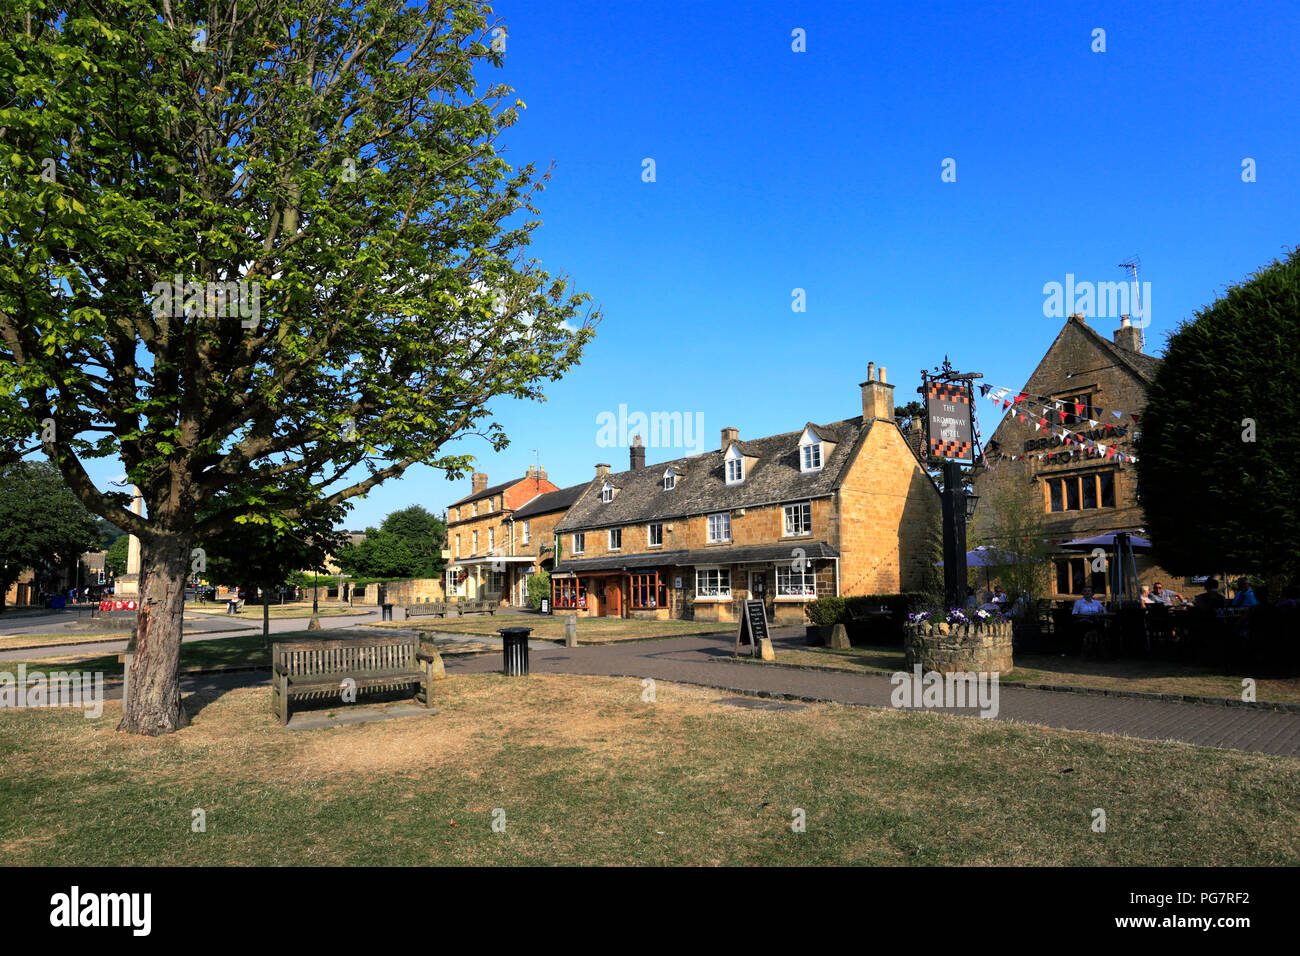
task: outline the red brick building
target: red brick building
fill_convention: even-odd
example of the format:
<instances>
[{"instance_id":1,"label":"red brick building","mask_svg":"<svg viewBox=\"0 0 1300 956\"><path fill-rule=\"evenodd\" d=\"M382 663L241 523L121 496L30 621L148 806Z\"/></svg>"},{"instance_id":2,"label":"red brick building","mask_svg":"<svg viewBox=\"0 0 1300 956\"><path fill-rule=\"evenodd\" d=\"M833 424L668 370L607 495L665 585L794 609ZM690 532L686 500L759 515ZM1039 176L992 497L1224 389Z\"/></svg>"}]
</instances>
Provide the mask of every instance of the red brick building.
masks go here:
<instances>
[{"instance_id":1,"label":"red brick building","mask_svg":"<svg viewBox=\"0 0 1300 956\"><path fill-rule=\"evenodd\" d=\"M538 556L536 536L532 535L527 521L521 523L514 520L515 513L534 499L560 490L547 479L545 470L531 466L524 477L489 487L487 474L480 472L472 473L472 493L447 507L448 546L451 556L445 574L445 591L448 599L489 600L507 604L524 604L526 599L526 578L536 566Z\"/></svg>"}]
</instances>

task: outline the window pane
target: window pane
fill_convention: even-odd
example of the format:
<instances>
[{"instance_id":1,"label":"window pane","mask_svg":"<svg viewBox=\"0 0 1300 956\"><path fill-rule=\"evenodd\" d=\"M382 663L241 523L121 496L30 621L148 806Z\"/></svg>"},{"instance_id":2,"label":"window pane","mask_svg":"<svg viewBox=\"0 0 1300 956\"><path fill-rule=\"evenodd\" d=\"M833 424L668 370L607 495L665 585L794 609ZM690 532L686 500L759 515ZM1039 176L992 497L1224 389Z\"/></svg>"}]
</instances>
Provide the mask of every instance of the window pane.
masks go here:
<instances>
[{"instance_id":1,"label":"window pane","mask_svg":"<svg viewBox=\"0 0 1300 956\"><path fill-rule=\"evenodd\" d=\"M1048 481L1050 495L1050 510L1053 512L1058 512L1063 510L1062 494L1062 481L1060 479Z\"/></svg>"},{"instance_id":2,"label":"window pane","mask_svg":"<svg viewBox=\"0 0 1300 956\"><path fill-rule=\"evenodd\" d=\"M1066 495L1066 510L1078 510L1080 506L1079 483L1077 476L1064 479Z\"/></svg>"},{"instance_id":3,"label":"window pane","mask_svg":"<svg viewBox=\"0 0 1300 956\"><path fill-rule=\"evenodd\" d=\"M1101 507L1115 507L1115 498L1114 475L1111 471L1099 475L1100 487L1100 499Z\"/></svg>"},{"instance_id":4,"label":"window pane","mask_svg":"<svg viewBox=\"0 0 1300 956\"><path fill-rule=\"evenodd\" d=\"M1082 507L1085 509L1094 509L1098 507L1097 494L1096 475L1084 475L1080 477L1082 488Z\"/></svg>"},{"instance_id":5,"label":"window pane","mask_svg":"<svg viewBox=\"0 0 1300 956\"><path fill-rule=\"evenodd\" d=\"M1057 561L1056 564L1057 579L1056 586L1058 593L1070 593L1069 580L1069 567L1067 561Z\"/></svg>"}]
</instances>

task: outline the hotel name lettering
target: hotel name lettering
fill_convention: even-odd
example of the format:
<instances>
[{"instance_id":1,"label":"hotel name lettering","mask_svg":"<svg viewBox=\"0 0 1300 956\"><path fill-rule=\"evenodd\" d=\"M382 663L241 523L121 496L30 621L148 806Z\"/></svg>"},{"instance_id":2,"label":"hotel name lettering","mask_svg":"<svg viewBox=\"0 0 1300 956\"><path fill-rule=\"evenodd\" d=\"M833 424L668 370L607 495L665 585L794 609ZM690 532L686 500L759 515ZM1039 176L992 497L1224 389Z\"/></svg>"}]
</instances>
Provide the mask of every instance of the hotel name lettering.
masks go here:
<instances>
[{"instance_id":1,"label":"hotel name lettering","mask_svg":"<svg viewBox=\"0 0 1300 956\"><path fill-rule=\"evenodd\" d=\"M1079 432L1075 433L1081 438L1109 445L1116 444L1127 435L1128 426L1116 426L1111 431L1101 428L1088 432ZM1024 453L1028 453L1051 447L1055 447L1064 444L1064 440L1058 436L1047 437L1027 440L1024 444Z\"/></svg>"}]
</instances>

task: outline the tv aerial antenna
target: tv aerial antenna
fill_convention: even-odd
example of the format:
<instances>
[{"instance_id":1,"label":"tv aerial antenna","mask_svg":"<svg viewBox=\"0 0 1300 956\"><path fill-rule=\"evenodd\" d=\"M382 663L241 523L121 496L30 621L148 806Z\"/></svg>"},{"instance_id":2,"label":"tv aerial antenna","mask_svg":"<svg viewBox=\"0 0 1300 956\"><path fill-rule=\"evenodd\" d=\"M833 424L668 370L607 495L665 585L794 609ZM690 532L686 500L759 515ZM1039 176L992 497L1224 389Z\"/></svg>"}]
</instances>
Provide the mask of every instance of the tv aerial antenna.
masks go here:
<instances>
[{"instance_id":1,"label":"tv aerial antenna","mask_svg":"<svg viewBox=\"0 0 1300 956\"><path fill-rule=\"evenodd\" d=\"M1134 302L1134 316L1142 320L1143 314L1140 297L1141 293L1141 285L1138 278L1141 262L1140 257L1135 254L1131 256L1117 267L1131 271ZM1145 346L1145 338L1143 330L1146 323L1142 322L1137 325L1140 348Z\"/></svg>"}]
</instances>

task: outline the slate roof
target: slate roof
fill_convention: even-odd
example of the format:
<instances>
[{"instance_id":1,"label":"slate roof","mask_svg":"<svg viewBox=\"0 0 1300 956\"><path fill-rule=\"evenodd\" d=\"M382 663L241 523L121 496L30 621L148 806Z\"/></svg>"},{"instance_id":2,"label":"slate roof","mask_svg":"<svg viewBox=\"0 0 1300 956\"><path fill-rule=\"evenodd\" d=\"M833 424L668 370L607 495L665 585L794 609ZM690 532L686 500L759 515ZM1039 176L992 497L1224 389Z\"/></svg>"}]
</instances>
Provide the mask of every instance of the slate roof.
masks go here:
<instances>
[{"instance_id":1,"label":"slate roof","mask_svg":"<svg viewBox=\"0 0 1300 956\"><path fill-rule=\"evenodd\" d=\"M1159 356L1136 352L1115 343L1092 328L1085 322L1080 321L1072 316L1068 321L1073 322L1090 337L1108 354L1143 380L1144 384L1150 384L1153 380L1162 360Z\"/></svg>"},{"instance_id":2,"label":"slate roof","mask_svg":"<svg viewBox=\"0 0 1300 956\"><path fill-rule=\"evenodd\" d=\"M580 496L591 482L587 482L552 492L543 494L536 497L512 513L515 520L529 518L536 515L562 510L567 510Z\"/></svg>"},{"instance_id":3,"label":"slate roof","mask_svg":"<svg viewBox=\"0 0 1300 956\"><path fill-rule=\"evenodd\" d=\"M520 482L527 480L530 476L524 476L490 487L486 488L479 492L473 493L449 504L449 508L468 503L502 493Z\"/></svg>"},{"instance_id":4,"label":"slate roof","mask_svg":"<svg viewBox=\"0 0 1300 956\"><path fill-rule=\"evenodd\" d=\"M792 558L791 545L769 545L670 551L614 555L585 559L563 559L556 569L557 573L581 573L600 570L616 570L668 566L691 566L717 564L770 563ZM823 541L808 541L798 544L807 559L838 558L840 553Z\"/></svg>"},{"instance_id":5,"label":"slate roof","mask_svg":"<svg viewBox=\"0 0 1300 956\"><path fill-rule=\"evenodd\" d=\"M729 486L725 483L723 450L653 464L595 479L556 525L556 532L608 527L827 496L838 488L870 427L860 416L816 428L828 440L837 439L819 472L801 473L798 442L804 429L744 442L745 453L757 458L740 484ZM679 471L674 490L664 491L662 479L669 466ZM610 503L601 502L600 490L606 480L618 490ZM879 422L884 427L896 428L893 422Z\"/></svg>"}]
</instances>

